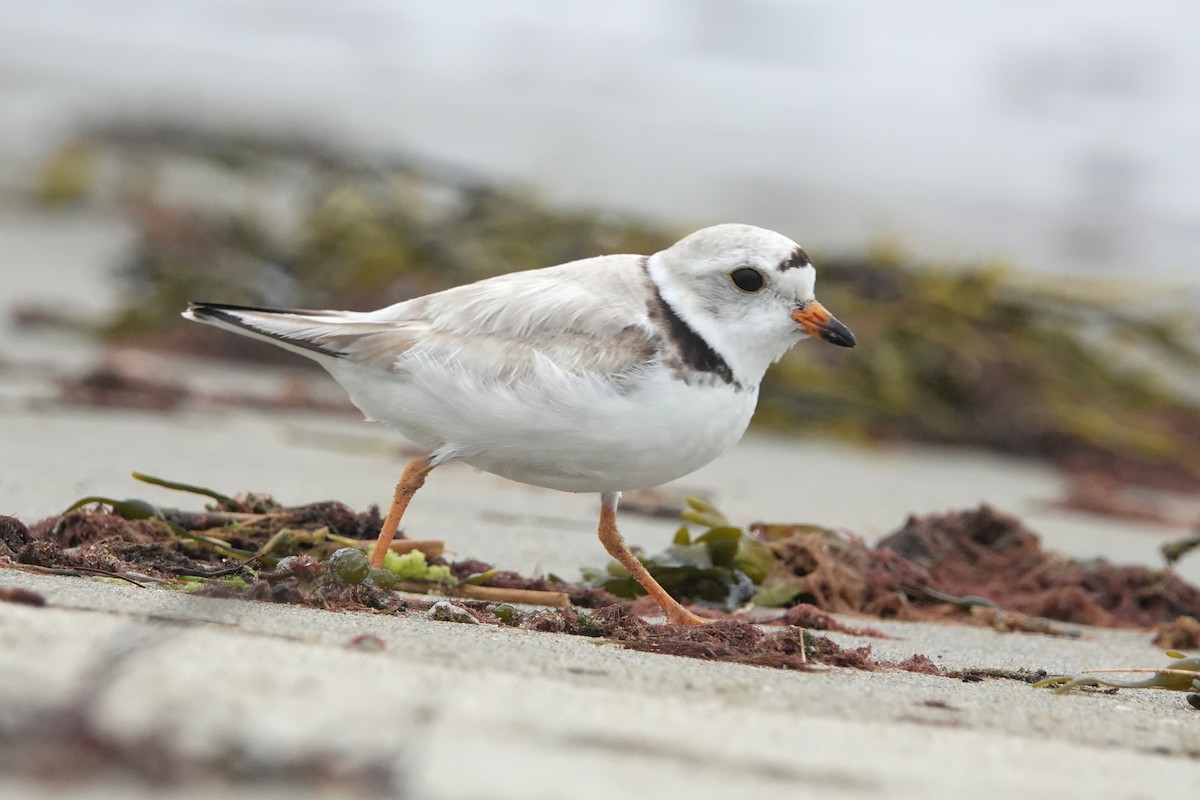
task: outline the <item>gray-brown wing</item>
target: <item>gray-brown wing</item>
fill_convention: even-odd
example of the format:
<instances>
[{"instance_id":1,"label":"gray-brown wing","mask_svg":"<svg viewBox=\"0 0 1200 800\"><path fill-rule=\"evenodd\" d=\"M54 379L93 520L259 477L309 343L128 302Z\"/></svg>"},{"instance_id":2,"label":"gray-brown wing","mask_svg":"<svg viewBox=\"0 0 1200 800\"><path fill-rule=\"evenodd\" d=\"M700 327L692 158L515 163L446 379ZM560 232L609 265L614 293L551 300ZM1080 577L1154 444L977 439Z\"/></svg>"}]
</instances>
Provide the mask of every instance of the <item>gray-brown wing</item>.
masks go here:
<instances>
[{"instance_id":1,"label":"gray-brown wing","mask_svg":"<svg viewBox=\"0 0 1200 800\"><path fill-rule=\"evenodd\" d=\"M641 256L605 256L545 269L506 275L422 297L340 323L319 337L321 342L354 361L402 371L419 359L462 368L480 379L515 380L548 363L569 373L602 375L614 381L637 371L655 358L661 344L647 314L648 281Z\"/></svg>"}]
</instances>

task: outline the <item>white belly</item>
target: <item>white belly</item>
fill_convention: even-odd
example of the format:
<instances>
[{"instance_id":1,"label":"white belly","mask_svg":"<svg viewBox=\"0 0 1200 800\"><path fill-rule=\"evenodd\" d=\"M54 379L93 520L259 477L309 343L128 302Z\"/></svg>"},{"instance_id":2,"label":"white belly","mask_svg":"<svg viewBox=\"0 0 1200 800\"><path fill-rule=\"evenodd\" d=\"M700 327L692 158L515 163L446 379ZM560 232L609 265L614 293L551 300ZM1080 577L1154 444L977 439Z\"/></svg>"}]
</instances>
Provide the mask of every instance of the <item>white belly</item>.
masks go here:
<instances>
[{"instance_id":1,"label":"white belly","mask_svg":"<svg viewBox=\"0 0 1200 800\"><path fill-rule=\"evenodd\" d=\"M741 439L757 402L757 389L740 391L728 385L691 386L669 376L665 371L652 372L622 394L605 381L560 373L549 380L512 385L496 382L473 384L460 374L440 372L399 379L333 372L368 418L391 424L413 440L487 472L532 485L574 492L608 492L650 487L681 477L703 466Z\"/></svg>"}]
</instances>

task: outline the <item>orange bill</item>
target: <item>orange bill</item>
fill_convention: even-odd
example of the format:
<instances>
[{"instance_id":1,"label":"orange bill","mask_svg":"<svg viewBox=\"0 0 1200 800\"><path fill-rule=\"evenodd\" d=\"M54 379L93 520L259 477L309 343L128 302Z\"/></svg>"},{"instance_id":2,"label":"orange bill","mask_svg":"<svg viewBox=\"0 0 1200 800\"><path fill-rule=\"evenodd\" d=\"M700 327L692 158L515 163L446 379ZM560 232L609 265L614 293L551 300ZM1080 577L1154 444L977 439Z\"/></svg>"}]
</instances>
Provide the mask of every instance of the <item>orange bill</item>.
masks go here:
<instances>
[{"instance_id":1,"label":"orange bill","mask_svg":"<svg viewBox=\"0 0 1200 800\"><path fill-rule=\"evenodd\" d=\"M842 347L853 347L857 344L853 333L842 323L837 319L820 303L814 300L808 302L793 312L791 316L805 331L809 335Z\"/></svg>"}]
</instances>

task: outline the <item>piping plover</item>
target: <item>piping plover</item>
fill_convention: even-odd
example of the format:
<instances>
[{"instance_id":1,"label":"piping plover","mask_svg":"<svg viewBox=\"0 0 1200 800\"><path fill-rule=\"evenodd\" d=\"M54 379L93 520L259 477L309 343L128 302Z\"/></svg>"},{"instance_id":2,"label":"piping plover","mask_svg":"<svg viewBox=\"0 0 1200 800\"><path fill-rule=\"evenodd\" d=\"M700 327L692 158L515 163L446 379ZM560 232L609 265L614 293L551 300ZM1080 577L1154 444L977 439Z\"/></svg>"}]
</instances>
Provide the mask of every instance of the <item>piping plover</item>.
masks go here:
<instances>
[{"instance_id":1,"label":"piping plover","mask_svg":"<svg viewBox=\"0 0 1200 800\"><path fill-rule=\"evenodd\" d=\"M675 624L698 624L701 620L670 597L629 550L616 527L616 509L621 491L655 486L686 475L712 460L740 439L752 416L765 370L806 335L849 348L856 343L850 331L814 299L815 271L805 251L782 234L747 225L726 224L699 230L655 255L610 255L495 277L367 312L287 310L192 302L183 316L270 342L317 361L337 380L368 419L387 423L432 452L406 466L370 560L380 566L410 499L436 466L455 460L519 482L566 491L601 493L599 537L608 552L629 570Z\"/></svg>"}]
</instances>

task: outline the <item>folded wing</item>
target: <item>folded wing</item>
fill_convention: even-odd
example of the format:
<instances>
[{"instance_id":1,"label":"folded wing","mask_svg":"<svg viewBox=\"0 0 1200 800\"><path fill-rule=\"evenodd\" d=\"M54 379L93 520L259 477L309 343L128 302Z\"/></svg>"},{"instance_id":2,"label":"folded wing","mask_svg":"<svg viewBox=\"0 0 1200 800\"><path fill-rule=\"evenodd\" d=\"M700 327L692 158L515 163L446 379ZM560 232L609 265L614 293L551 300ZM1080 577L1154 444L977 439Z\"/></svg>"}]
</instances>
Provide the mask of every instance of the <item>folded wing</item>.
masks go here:
<instances>
[{"instance_id":1,"label":"folded wing","mask_svg":"<svg viewBox=\"0 0 1200 800\"><path fill-rule=\"evenodd\" d=\"M263 340L324 363L330 369L362 366L401 374L430 366L466 370L476 379L512 382L546 368L620 382L640 373L657 355L660 344L649 323L646 306L647 285L641 256L606 256L545 269L510 274L403 302L374 312L318 311L262 308L210 303L192 303L183 316Z\"/></svg>"}]
</instances>

